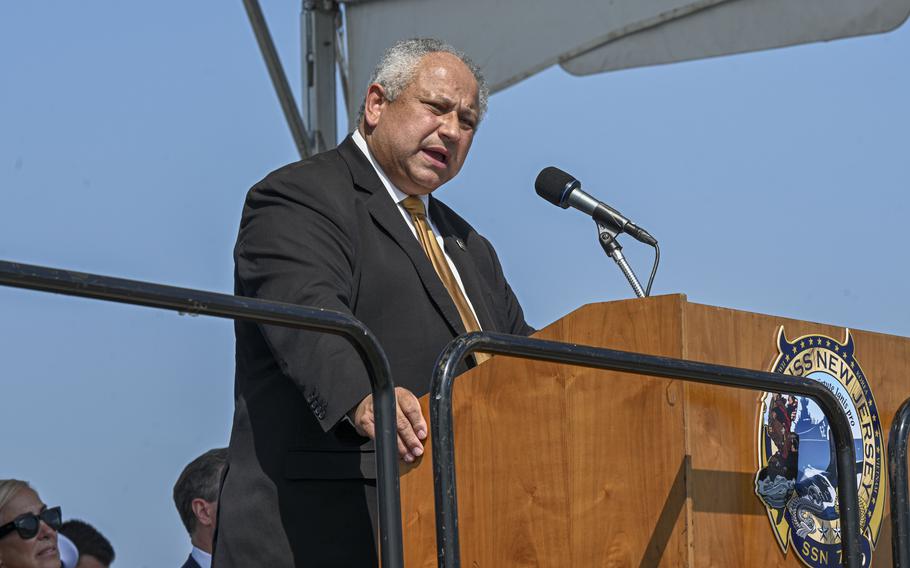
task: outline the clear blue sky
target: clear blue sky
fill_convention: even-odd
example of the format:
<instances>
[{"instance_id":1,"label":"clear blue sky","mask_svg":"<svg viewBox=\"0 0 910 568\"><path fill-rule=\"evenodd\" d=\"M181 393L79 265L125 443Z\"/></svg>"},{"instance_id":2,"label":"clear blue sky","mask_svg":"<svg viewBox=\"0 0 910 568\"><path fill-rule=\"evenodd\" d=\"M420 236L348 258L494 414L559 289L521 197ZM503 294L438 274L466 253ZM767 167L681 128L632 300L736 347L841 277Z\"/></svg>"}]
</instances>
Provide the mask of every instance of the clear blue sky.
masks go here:
<instances>
[{"instance_id":1,"label":"clear blue sky","mask_svg":"<svg viewBox=\"0 0 910 568\"><path fill-rule=\"evenodd\" d=\"M530 322L539 327L586 303L631 297L631 291L596 243L593 223L576 212L558 210L533 194L533 179L542 167L555 164L577 175L589 192L611 203L652 232L662 243L663 260L653 293L686 293L691 301L910 336L907 239L910 109L910 32L906 25L891 34L581 78L551 69L493 97L462 175L437 193L493 241ZM297 157L240 2L99 2L3 2L0 6L0 258L217 291L232 291L231 252L245 191L267 172ZM233 332L229 322L0 287L0 414L5 425L0 441L0 476L30 479L47 502L62 505L65 515L93 522L114 542L121 566L179 566L190 548L170 499L171 486L185 462L210 447L226 445L232 412ZM299 91L299 2L262 2L293 85ZM650 268L650 250L628 241L625 253L643 279Z\"/></svg>"}]
</instances>

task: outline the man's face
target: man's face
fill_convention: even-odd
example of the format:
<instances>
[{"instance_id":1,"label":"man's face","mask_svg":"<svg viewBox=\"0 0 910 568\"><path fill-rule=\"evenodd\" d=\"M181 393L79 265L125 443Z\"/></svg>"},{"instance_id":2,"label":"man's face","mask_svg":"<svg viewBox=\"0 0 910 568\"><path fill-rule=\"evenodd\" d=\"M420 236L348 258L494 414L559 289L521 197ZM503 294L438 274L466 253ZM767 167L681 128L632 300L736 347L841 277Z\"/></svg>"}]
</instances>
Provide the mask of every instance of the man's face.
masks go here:
<instances>
[{"instance_id":1,"label":"man's face","mask_svg":"<svg viewBox=\"0 0 910 568\"><path fill-rule=\"evenodd\" d=\"M470 148L478 118L478 86L471 71L456 57L448 53L440 52L427 55L420 62L412 80L394 102L386 100L381 86L371 85L367 95L364 124L370 150L393 184L406 194L413 195L428 194L455 176L460 171Z\"/></svg>"}]
</instances>

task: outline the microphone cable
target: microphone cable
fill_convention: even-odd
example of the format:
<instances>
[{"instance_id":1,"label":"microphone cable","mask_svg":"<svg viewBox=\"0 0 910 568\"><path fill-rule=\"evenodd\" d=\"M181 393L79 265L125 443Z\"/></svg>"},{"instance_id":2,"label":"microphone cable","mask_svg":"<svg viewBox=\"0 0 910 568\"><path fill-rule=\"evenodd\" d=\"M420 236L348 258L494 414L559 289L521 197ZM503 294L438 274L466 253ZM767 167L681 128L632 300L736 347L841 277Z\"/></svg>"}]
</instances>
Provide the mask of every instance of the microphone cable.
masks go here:
<instances>
[{"instance_id":1,"label":"microphone cable","mask_svg":"<svg viewBox=\"0 0 910 568\"><path fill-rule=\"evenodd\" d=\"M651 272L646 289L645 293L645 297L650 297L652 285L658 268L660 257L660 250L659 246L656 241L653 246L655 253L655 257Z\"/></svg>"}]
</instances>

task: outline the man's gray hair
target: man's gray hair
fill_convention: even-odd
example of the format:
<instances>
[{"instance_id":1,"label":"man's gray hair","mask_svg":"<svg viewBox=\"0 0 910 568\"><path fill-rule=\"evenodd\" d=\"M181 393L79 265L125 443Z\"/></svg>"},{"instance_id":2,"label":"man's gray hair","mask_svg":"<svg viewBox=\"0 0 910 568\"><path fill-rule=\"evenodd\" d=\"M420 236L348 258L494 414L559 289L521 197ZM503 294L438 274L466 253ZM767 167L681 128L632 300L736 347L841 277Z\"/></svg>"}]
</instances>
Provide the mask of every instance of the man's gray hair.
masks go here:
<instances>
[{"instance_id":1,"label":"man's gray hair","mask_svg":"<svg viewBox=\"0 0 910 568\"><path fill-rule=\"evenodd\" d=\"M197 498L210 502L218 501L221 477L227 462L227 448L211 449L195 459L187 465L181 473L173 489L173 496L174 502L183 523L188 533L192 536L196 527L196 517L192 507L192 501Z\"/></svg>"},{"instance_id":2,"label":"man's gray hair","mask_svg":"<svg viewBox=\"0 0 910 568\"><path fill-rule=\"evenodd\" d=\"M429 54L442 52L452 54L463 62L473 74L478 86L478 126L486 111L489 91L480 69L466 54L439 40L431 38L414 38L398 41L384 53L380 61L374 69L368 84L377 83L383 87L387 101L394 101L407 87L413 79L418 65L423 58ZM356 124L363 122L365 110L365 100L361 102Z\"/></svg>"}]
</instances>

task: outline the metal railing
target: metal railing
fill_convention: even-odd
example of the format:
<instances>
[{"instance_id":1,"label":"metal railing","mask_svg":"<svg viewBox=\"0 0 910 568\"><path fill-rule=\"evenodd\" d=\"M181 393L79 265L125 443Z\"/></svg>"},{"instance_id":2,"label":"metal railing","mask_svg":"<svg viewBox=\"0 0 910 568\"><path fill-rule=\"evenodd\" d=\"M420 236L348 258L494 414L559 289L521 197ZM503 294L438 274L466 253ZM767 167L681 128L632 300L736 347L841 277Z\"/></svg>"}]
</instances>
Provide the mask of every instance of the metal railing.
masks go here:
<instances>
[{"instance_id":1,"label":"metal railing","mask_svg":"<svg viewBox=\"0 0 910 568\"><path fill-rule=\"evenodd\" d=\"M894 568L910 568L910 494L910 488L908 488L908 445L910 437L910 399L906 399L900 407L895 416L890 429L888 447L888 463L890 494L890 505L892 528L892 544L893 564Z\"/></svg>"},{"instance_id":2,"label":"metal railing","mask_svg":"<svg viewBox=\"0 0 910 568\"><path fill-rule=\"evenodd\" d=\"M838 476L838 492L844 565L850 568L861 568L859 508L855 470L855 455L852 434L847 418L834 395L821 383L805 378L626 352L496 333L475 332L460 336L451 342L438 358L431 385L430 402L438 564L439 568L460 568L460 560L452 404L452 388L457 366L468 356L476 351L560 363L731 387L798 394L809 396L817 402L828 419L834 437Z\"/></svg>"},{"instance_id":3,"label":"metal railing","mask_svg":"<svg viewBox=\"0 0 910 568\"><path fill-rule=\"evenodd\" d=\"M201 315L325 332L341 336L349 341L363 360L368 372L374 399L376 430L377 478L381 559L383 568L403 568L402 530L401 523L395 399L394 385L386 356L374 335L358 320L349 315L334 311L196 290L10 262L0 260L0 285L102 300Z\"/></svg>"}]
</instances>

